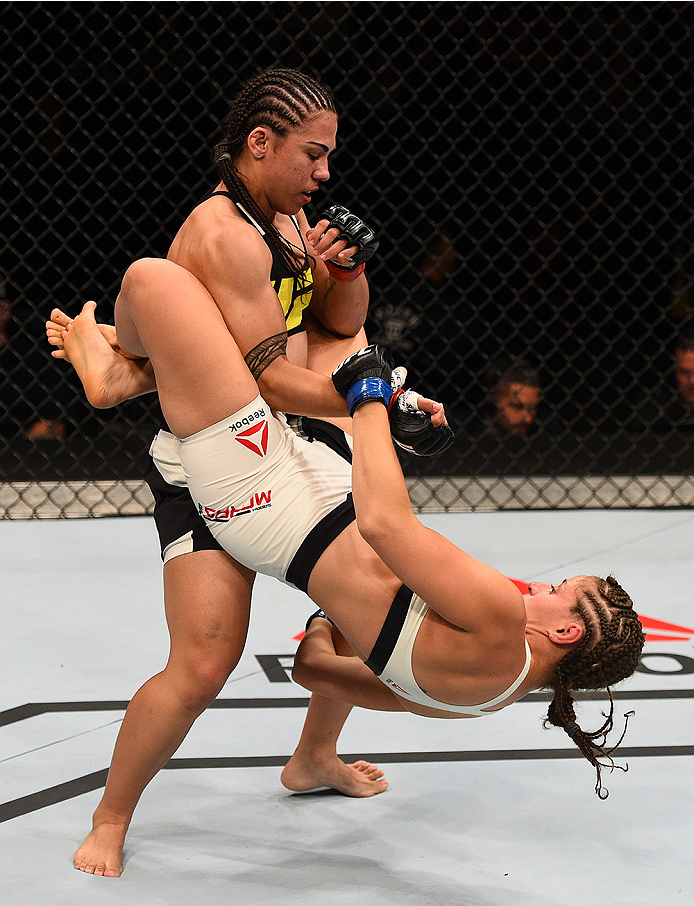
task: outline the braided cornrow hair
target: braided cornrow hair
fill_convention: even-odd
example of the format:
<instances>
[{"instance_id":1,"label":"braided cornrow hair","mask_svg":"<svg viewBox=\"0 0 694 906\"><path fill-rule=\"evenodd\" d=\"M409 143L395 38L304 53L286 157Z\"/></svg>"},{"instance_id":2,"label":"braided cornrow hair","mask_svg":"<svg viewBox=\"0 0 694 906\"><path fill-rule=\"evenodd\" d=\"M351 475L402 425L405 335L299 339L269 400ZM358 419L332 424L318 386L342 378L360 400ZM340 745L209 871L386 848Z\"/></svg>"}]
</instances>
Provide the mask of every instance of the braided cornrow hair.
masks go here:
<instances>
[{"instance_id":1,"label":"braided cornrow hair","mask_svg":"<svg viewBox=\"0 0 694 906\"><path fill-rule=\"evenodd\" d=\"M213 157L224 185L234 201L241 204L263 229L269 243L279 254L291 273L298 277L306 267L307 257L297 258L296 251L282 236L251 195L236 167L236 163L245 146L246 139L252 130L262 124L280 136L285 136L290 129L298 127L314 114L320 111L336 112L334 101L329 91L314 78L292 69L271 69L260 74L248 82L234 100L224 122L221 139L214 148Z\"/></svg>"},{"instance_id":2,"label":"braided cornrow hair","mask_svg":"<svg viewBox=\"0 0 694 906\"><path fill-rule=\"evenodd\" d=\"M583 589L576 608L585 623L586 631L579 643L558 663L554 682L550 684L554 694L544 723L564 728L582 753L595 768L597 776L595 790L600 799L608 798L608 791L602 786L601 767L628 769L615 764L611 756L626 734L626 722L622 735L614 746L606 748L607 735L614 727L614 703L610 686L630 676L637 667L645 639L642 627L629 596L611 575L604 580L598 579L597 594L589 589ZM594 690L605 689L609 695L610 709L603 724L597 731L588 732L577 725L572 692L579 690ZM633 711L625 715L627 723ZM600 758L607 759L607 763L601 763Z\"/></svg>"}]
</instances>

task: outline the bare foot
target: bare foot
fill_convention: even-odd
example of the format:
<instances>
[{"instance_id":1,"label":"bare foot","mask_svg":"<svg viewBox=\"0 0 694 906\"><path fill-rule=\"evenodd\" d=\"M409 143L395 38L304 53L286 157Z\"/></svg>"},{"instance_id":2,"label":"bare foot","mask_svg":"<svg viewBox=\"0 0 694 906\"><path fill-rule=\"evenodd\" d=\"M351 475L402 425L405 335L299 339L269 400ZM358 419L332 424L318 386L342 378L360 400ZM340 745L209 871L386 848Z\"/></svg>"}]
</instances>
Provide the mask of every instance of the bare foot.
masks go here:
<instances>
[{"instance_id":1,"label":"bare foot","mask_svg":"<svg viewBox=\"0 0 694 906\"><path fill-rule=\"evenodd\" d=\"M46 322L46 333L48 343L56 348L50 354L55 358L69 360L65 352L63 338L64 331L68 329L71 324L73 319L57 308L51 312L51 319Z\"/></svg>"},{"instance_id":2,"label":"bare foot","mask_svg":"<svg viewBox=\"0 0 694 906\"><path fill-rule=\"evenodd\" d=\"M126 357L108 341L94 317L95 303L90 301L85 304L81 312L65 329L62 334L64 352L80 377L88 400L95 408L108 408L154 389L154 381L149 360Z\"/></svg>"},{"instance_id":3,"label":"bare foot","mask_svg":"<svg viewBox=\"0 0 694 906\"><path fill-rule=\"evenodd\" d=\"M107 877L119 877L123 872L122 859L122 850L124 842L126 829L121 825L104 823L94 827L74 856L74 862L75 868L86 873Z\"/></svg>"},{"instance_id":4,"label":"bare foot","mask_svg":"<svg viewBox=\"0 0 694 906\"><path fill-rule=\"evenodd\" d=\"M386 791L389 782L383 778L384 772L376 766L364 761L358 761L350 765L345 764L335 754L324 760L303 758L301 754L295 753L284 768L281 777L282 784L288 789L294 792L303 792L328 787L351 797L364 798L373 796Z\"/></svg>"},{"instance_id":5,"label":"bare foot","mask_svg":"<svg viewBox=\"0 0 694 906\"><path fill-rule=\"evenodd\" d=\"M51 319L46 322L46 333L48 343L56 348L50 354L55 358L69 360L64 348L64 335L74 320L57 307L51 311ZM99 323L98 327L104 338L115 351L126 358L138 358L123 351L117 341L116 328L112 325Z\"/></svg>"}]
</instances>

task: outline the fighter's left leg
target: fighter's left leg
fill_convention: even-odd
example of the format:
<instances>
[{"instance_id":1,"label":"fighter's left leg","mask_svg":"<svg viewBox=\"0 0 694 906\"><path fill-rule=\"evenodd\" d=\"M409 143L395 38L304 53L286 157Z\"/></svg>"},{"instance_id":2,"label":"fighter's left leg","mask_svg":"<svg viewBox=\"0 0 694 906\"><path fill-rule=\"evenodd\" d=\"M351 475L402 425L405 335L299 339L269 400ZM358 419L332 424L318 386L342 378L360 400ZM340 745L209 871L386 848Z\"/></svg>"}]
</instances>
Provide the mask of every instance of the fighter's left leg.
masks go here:
<instances>
[{"instance_id":1,"label":"fighter's left leg","mask_svg":"<svg viewBox=\"0 0 694 906\"><path fill-rule=\"evenodd\" d=\"M352 709L351 705L314 693L311 697L301 736L297 748L282 772L281 781L286 788L295 792L303 792L325 787L334 789L346 795L359 798L369 797L385 791L389 785L383 771L373 764L362 760L347 765L337 756L337 742L344 724ZM337 654L351 657L354 653L337 629L333 627L332 635Z\"/></svg>"}]
</instances>

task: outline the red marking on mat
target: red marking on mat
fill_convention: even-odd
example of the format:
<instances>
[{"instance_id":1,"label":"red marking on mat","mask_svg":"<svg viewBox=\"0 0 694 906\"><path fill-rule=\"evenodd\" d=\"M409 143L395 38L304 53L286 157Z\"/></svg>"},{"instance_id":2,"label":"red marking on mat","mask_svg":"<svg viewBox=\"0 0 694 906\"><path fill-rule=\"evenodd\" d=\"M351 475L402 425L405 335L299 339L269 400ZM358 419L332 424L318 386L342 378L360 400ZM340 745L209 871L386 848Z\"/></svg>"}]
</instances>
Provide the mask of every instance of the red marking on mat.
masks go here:
<instances>
[{"instance_id":1,"label":"red marking on mat","mask_svg":"<svg viewBox=\"0 0 694 906\"><path fill-rule=\"evenodd\" d=\"M659 620L653 618L640 615L639 618L646 633L645 634L646 641L651 642L666 642L690 641L694 635L694 629L672 623ZM653 633L648 631L653 629L662 631Z\"/></svg>"},{"instance_id":2,"label":"red marking on mat","mask_svg":"<svg viewBox=\"0 0 694 906\"><path fill-rule=\"evenodd\" d=\"M645 641L650 642L686 642L691 640L694 635L694 629L649 617L639 615L639 619L645 631ZM510 581L524 594L528 594L528 582L508 577ZM301 641L306 632L301 632L292 638L296 641ZM661 633L652 633L645 630L661 630Z\"/></svg>"},{"instance_id":3,"label":"red marking on mat","mask_svg":"<svg viewBox=\"0 0 694 906\"><path fill-rule=\"evenodd\" d=\"M694 629L644 616L640 616L639 618L644 628L686 633L691 636L694 635Z\"/></svg>"}]
</instances>

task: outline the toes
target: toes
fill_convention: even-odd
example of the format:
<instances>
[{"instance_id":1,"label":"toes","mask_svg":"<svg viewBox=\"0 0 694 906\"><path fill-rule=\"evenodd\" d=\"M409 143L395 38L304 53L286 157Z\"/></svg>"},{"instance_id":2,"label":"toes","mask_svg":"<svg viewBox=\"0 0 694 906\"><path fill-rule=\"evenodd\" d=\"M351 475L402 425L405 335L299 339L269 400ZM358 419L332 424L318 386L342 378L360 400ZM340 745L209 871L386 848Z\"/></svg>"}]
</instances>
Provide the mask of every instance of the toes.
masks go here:
<instances>
[{"instance_id":1,"label":"toes","mask_svg":"<svg viewBox=\"0 0 694 906\"><path fill-rule=\"evenodd\" d=\"M362 760L354 763L349 766L362 774L367 778L373 780L384 776L384 772L377 766Z\"/></svg>"}]
</instances>

